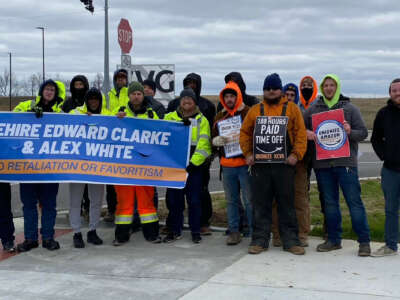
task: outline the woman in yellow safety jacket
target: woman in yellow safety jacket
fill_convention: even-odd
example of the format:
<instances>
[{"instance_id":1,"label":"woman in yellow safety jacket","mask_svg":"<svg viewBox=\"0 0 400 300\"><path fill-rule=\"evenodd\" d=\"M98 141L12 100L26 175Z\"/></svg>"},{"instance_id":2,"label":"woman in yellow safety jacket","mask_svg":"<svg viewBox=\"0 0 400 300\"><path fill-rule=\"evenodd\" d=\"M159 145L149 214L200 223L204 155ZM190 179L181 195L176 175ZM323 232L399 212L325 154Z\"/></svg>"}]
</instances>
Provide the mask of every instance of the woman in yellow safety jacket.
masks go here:
<instances>
[{"instance_id":1,"label":"woman in yellow safety jacket","mask_svg":"<svg viewBox=\"0 0 400 300\"><path fill-rule=\"evenodd\" d=\"M200 233L201 209L201 204L202 172L201 168L205 161L211 154L210 131L209 123L200 111L197 105L197 98L192 89L188 88L182 91L180 97L180 105L177 110L166 115L164 119L173 121L182 122L186 125L191 125L192 130L190 154L190 162L186 169L188 173L186 185L184 189L175 189L171 188L167 189L167 207L169 208L168 223L168 234L162 241L169 243L181 238L181 233L183 221L183 216L185 196L188 203L189 215L189 223L193 242L198 244L201 240Z\"/></svg>"}]
</instances>

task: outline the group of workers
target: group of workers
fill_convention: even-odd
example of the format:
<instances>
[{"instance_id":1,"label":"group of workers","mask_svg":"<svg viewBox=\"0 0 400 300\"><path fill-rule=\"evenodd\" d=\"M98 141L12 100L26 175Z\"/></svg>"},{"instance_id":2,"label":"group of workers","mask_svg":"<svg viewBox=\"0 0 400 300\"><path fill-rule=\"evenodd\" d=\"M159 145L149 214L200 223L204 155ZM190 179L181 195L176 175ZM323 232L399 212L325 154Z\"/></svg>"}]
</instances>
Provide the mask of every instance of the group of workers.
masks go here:
<instances>
[{"instance_id":1,"label":"group of workers","mask_svg":"<svg viewBox=\"0 0 400 300\"><path fill-rule=\"evenodd\" d=\"M73 245L77 248L85 248L85 243L81 231L81 210L88 211L89 225L86 241L96 246L103 243L96 230L100 220L103 197L107 198L107 213L103 220L115 223L115 247L127 243L132 233L140 226L146 240L152 243L170 243L181 239L184 220L185 198L187 203L189 226L193 243L199 243L204 235L211 235L212 200L208 189L211 163L214 158L219 158L226 201L228 226L226 245L238 245L243 237L251 237L248 253L257 254L268 249L272 235L272 245L296 255L302 255L309 244L310 220L309 194L311 171L315 171L324 221L325 240L316 247L320 253L341 249L342 222L339 201L339 187L350 210L352 225L359 241L358 256L383 256L396 254L399 228L398 213L400 202L400 143L398 137L400 126L400 81L396 79L390 84L388 104L377 113L371 140L374 149L384 164L382 171L382 187L385 198L385 245L371 254L369 227L358 176L358 143L367 137L368 132L359 109L346 97L341 94L341 82L335 74L325 75L318 88L316 80L310 76L303 77L298 86L292 82L283 86L280 76L274 72L264 79L262 101L246 93L246 85L240 73L232 72L225 76L225 86L220 92L218 106L201 96L201 76L192 72L183 79L183 89L179 97L169 103L167 108L154 98L156 91L155 83L150 80L128 83L128 72L121 68L114 73L114 88L107 94L108 102L97 88L89 88L88 80L82 75L75 76L70 83L70 95L67 99L63 84L50 79L43 82L35 99L22 102L15 107L14 112L34 112L38 118L45 113L65 113L95 115L111 115L121 118L161 119L181 123L191 129L190 160L186 170L188 175L185 187L181 189L168 188L166 194L167 218L165 227L160 230L157 211L158 195L156 187L70 183L70 223L74 232ZM5 251L28 251L39 246L38 221L38 207L41 211L41 229L42 246L50 250L60 249L60 245L55 239L56 201L59 185L55 183L19 183L24 219L24 241L16 246L14 242L14 228L11 209L11 191L9 183L0 183L0 237ZM317 139L312 122L312 115L337 109L343 110L344 118L343 127L349 141L350 155L346 157L318 160L315 146ZM278 162L260 162L255 155L254 133L257 119L262 116L287 118L285 141L285 160ZM233 135L226 135L223 125L239 123Z\"/></svg>"}]
</instances>

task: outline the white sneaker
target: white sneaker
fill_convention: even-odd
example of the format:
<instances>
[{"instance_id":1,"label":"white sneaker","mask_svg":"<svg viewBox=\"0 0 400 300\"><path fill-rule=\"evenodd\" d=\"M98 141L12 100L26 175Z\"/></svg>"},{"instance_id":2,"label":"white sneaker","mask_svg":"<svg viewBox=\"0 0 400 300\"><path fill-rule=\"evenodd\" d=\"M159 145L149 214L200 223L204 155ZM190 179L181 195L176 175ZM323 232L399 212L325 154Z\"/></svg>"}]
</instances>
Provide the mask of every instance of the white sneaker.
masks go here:
<instances>
[{"instance_id":1,"label":"white sneaker","mask_svg":"<svg viewBox=\"0 0 400 300\"><path fill-rule=\"evenodd\" d=\"M371 256L373 257L377 257L390 256L397 255L397 251L393 250L386 245L383 246L377 250L373 252L372 252Z\"/></svg>"}]
</instances>

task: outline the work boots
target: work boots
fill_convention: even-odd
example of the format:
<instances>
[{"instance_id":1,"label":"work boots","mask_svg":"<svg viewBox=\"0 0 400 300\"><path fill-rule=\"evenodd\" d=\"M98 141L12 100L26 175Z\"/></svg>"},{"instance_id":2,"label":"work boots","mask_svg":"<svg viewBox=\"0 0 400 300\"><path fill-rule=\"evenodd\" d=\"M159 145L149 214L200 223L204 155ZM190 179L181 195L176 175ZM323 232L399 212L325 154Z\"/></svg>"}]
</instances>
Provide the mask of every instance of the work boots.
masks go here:
<instances>
[{"instance_id":1,"label":"work boots","mask_svg":"<svg viewBox=\"0 0 400 300\"><path fill-rule=\"evenodd\" d=\"M81 232L77 232L79 233L75 233L73 237L73 244L75 248L84 248L85 246L82 236Z\"/></svg>"},{"instance_id":2,"label":"work boots","mask_svg":"<svg viewBox=\"0 0 400 300\"><path fill-rule=\"evenodd\" d=\"M17 251L20 252L25 252L30 251L30 250L38 247L38 241L34 240L24 240L24 242L17 245Z\"/></svg>"},{"instance_id":3,"label":"work boots","mask_svg":"<svg viewBox=\"0 0 400 300\"><path fill-rule=\"evenodd\" d=\"M48 250L52 251L60 249L60 246L58 242L53 239L42 240L42 247L47 249Z\"/></svg>"},{"instance_id":4,"label":"work boots","mask_svg":"<svg viewBox=\"0 0 400 300\"><path fill-rule=\"evenodd\" d=\"M129 241L130 237L130 231L131 225L129 224L117 224L115 228L115 240L113 241L113 245L115 246L119 246Z\"/></svg>"},{"instance_id":5,"label":"work boots","mask_svg":"<svg viewBox=\"0 0 400 300\"><path fill-rule=\"evenodd\" d=\"M92 244L95 245L99 245L103 244L103 240L98 236L96 230L91 230L87 232L87 242Z\"/></svg>"}]
</instances>

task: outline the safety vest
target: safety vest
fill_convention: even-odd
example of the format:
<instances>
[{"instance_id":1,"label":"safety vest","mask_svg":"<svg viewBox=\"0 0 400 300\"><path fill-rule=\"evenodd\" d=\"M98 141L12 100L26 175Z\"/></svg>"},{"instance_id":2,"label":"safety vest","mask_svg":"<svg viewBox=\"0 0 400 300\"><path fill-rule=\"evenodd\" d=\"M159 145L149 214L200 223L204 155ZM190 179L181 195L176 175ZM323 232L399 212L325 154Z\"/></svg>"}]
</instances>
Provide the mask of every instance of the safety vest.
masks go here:
<instances>
[{"instance_id":1,"label":"safety vest","mask_svg":"<svg viewBox=\"0 0 400 300\"><path fill-rule=\"evenodd\" d=\"M58 87L58 96L64 101L66 97L66 92L64 83L60 81L55 81Z\"/></svg>"},{"instance_id":2,"label":"safety vest","mask_svg":"<svg viewBox=\"0 0 400 300\"><path fill-rule=\"evenodd\" d=\"M190 160L191 163L196 166L199 166L204 163L207 158L211 155L211 141L210 128L208 120L199 112L194 119L190 119L192 124L191 125L192 134L191 137L191 147L195 148ZM176 121L179 122L183 120L178 114L176 110L175 112L168 113L164 118L164 120Z\"/></svg>"},{"instance_id":3,"label":"safety vest","mask_svg":"<svg viewBox=\"0 0 400 300\"><path fill-rule=\"evenodd\" d=\"M88 110L86 104L83 105L74 109L69 112L72 114L87 114ZM111 115L111 112L104 107L103 106L99 115Z\"/></svg>"},{"instance_id":4,"label":"safety vest","mask_svg":"<svg viewBox=\"0 0 400 300\"><path fill-rule=\"evenodd\" d=\"M40 101L40 96L37 96L35 100L29 100L21 102L15 107L13 111L16 112L26 112L33 111L33 110ZM55 103L52 107L53 112L61 112L61 108L62 102L58 103Z\"/></svg>"},{"instance_id":5,"label":"safety vest","mask_svg":"<svg viewBox=\"0 0 400 300\"><path fill-rule=\"evenodd\" d=\"M130 109L129 105L125 105L127 106L122 106L116 109L112 112L112 115L116 115L117 113L122 111L125 112L127 117L132 117L144 119L159 119L158 115L156 113L150 106L146 107L145 111L138 113L134 112Z\"/></svg>"},{"instance_id":6,"label":"safety vest","mask_svg":"<svg viewBox=\"0 0 400 300\"><path fill-rule=\"evenodd\" d=\"M113 111L118 108L122 106L127 106L127 104L129 100L127 87L123 87L120 91L118 97L117 94L116 90L114 87L108 94L109 103L108 107L105 101L105 97L103 100L103 104L109 111Z\"/></svg>"}]
</instances>

